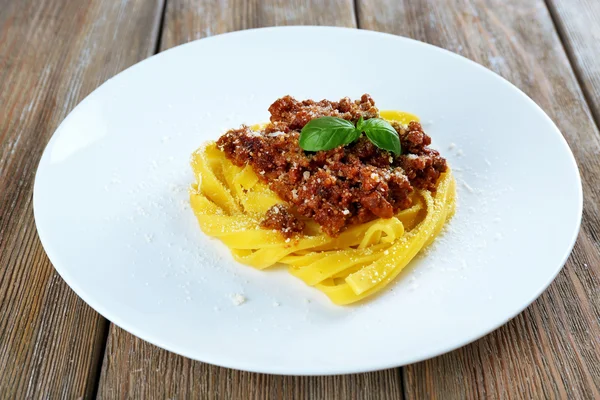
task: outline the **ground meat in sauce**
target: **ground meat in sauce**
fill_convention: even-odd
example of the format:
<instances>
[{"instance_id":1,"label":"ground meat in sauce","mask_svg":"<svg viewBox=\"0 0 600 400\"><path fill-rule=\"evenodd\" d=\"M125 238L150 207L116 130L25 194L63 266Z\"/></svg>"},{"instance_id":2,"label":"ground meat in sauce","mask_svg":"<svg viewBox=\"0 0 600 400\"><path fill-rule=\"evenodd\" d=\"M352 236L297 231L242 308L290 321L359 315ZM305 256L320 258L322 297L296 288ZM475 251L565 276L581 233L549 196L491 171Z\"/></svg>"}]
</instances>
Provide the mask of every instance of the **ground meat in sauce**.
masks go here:
<instances>
[{"instance_id":1,"label":"ground meat in sauce","mask_svg":"<svg viewBox=\"0 0 600 400\"><path fill-rule=\"evenodd\" d=\"M274 229L280 231L284 236L288 238L300 233L304 230L304 223L296 218L285 205L277 204L270 208L267 212L264 219L261 223L261 227L269 229Z\"/></svg>"},{"instance_id":2,"label":"ground meat in sauce","mask_svg":"<svg viewBox=\"0 0 600 400\"><path fill-rule=\"evenodd\" d=\"M435 190L438 178L447 168L446 161L437 151L427 147L432 141L418 122L411 122L407 127L397 123L392 124L399 135L402 147L402 154L397 156L376 147L364 135L349 145L326 151L306 152L299 147L298 140L301 128L312 119L324 116L336 116L356 123L360 115L365 119L379 117L379 113L372 98L366 94L353 103L348 97L337 102L304 100L300 102L289 96L278 99L269 108L272 120L263 130L255 131L246 126L228 131L217 141L217 145L234 164L240 166L250 164L261 179L292 207L293 212L314 219L328 235L335 237L349 225L366 222L379 217L390 218L398 211L410 207L411 203L409 195L415 189ZM270 210L262 226L284 231L287 227L294 232L300 232L295 218L277 219L270 220Z\"/></svg>"}]
</instances>

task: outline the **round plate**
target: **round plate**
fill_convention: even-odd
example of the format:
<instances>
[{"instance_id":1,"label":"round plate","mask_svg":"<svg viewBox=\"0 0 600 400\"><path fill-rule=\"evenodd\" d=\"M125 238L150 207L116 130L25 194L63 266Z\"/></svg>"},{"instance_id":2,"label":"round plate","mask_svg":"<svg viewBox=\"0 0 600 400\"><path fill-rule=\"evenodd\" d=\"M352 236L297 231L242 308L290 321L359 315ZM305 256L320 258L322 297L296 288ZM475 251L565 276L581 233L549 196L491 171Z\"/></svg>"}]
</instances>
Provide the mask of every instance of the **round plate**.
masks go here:
<instances>
[{"instance_id":1,"label":"round plate","mask_svg":"<svg viewBox=\"0 0 600 400\"><path fill-rule=\"evenodd\" d=\"M412 363L447 352L485 335L522 311L548 286L566 261L578 232L582 209L581 184L574 158L557 127L537 105L510 83L474 62L433 46L400 37L361 30L314 27L293 27L252 30L212 37L177 47L137 64L102 85L75 108L56 131L42 157L35 181L34 208L39 237L57 271L81 298L112 322L145 340L187 357L236 369L279 374L332 374L368 371ZM420 116L436 147L445 155L458 178L458 211L441 236L374 300L354 306L334 306L323 294L288 274L283 267L260 271L235 263L222 243L203 235L188 204L188 188L194 178L188 165L190 154L206 140L218 138L227 128L269 120L268 105L286 93L300 99L357 98L369 92L380 109L406 110ZM240 293L248 300L237 307L231 298Z\"/></svg>"}]
</instances>

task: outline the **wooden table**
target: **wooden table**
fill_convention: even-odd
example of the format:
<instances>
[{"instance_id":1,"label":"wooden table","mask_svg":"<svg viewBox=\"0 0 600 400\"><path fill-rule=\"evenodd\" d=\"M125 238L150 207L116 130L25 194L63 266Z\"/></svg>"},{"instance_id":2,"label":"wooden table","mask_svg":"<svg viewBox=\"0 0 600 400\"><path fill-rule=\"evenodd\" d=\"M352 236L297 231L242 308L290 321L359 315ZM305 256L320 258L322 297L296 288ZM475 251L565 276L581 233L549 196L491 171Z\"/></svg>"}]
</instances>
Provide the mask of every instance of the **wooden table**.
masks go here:
<instances>
[{"instance_id":1,"label":"wooden table","mask_svg":"<svg viewBox=\"0 0 600 400\"><path fill-rule=\"evenodd\" d=\"M233 0L0 0L0 398L239 398L243 399L288 398L396 399L401 398L574 398L600 399L600 138L600 0ZM582 228L572 256L553 284L532 306L506 325L481 340L444 356L406 367L365 374L328 377L284 377L241 372L200 363L173 354L149 344L110 324L78 298L57 275L40 244L35 228L31 203L34 174L44 147L61 120L85 96L111 76L149 56L185 42L225 32L265 26L294 24L333 25L382 31L407 36L445 48L481 63L520 87L555 120L571 147L580 167L585 198Z\"/></svg>"}]
</instances>

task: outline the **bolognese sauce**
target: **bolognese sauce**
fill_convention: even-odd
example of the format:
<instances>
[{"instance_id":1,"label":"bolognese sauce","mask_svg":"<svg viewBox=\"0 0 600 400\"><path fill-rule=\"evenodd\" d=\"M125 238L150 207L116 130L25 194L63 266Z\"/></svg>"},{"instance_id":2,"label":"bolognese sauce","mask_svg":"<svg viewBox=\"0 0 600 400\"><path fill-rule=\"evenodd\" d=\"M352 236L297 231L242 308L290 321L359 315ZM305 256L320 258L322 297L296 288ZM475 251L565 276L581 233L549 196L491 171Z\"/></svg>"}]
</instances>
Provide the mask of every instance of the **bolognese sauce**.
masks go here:
<instances>
[{"instance_id":1,"label":"bolognese sauce","mask_svg":"<svg viewBox=\"0 0 600 400\"><path fill-rule=\"evenodd\" d=\"M267 228L280 230L286 238L303 231L304 225L295 215L311 218L320 225L324 232L334 237L350 225L367 222L376 218L390 218L397 212L411 206L410 194L415 188L434 191L440 174L447 170L446 160L435 150L428 147L432 141L418 122L413 121L406 125L395 122L391 123L399 136L403 153L396 155L377 147L363 135L353 143L326 151L308 152L299 147L300 130L312 119L327 116L339 117L355 123L360 119L379 118L379 112L372 98L365 93L360 100L352 101L347 97L335 102L327 100L316 102L312 100L298 101L290 96L281 97L268 108L271 114L270 123L257 131L247 126L227 131L216 143L232 163L238 166L250 165L259 177L280 197L287 202L287 206L277 205L268 211L261 225Z\"/></svg>"}]
</instances>

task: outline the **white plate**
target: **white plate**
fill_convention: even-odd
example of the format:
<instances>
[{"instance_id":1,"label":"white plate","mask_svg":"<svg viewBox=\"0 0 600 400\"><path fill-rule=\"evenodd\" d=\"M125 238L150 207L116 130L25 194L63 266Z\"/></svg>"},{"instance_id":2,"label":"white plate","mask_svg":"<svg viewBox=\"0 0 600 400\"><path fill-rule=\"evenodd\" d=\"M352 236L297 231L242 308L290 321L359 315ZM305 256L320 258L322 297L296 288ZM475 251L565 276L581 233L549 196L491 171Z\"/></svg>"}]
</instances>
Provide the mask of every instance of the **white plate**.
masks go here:
<instances>
[{"instance_id":1,"label":"white plate","mask_svg":"<svg viewBox=\"0 0 600 400\"><path fill-rule=\"evenodd\" d=\"M44 152L35 180L34 207L39 236L55 268L78 295L109 320L147 341L194 359L243 370L284 374L331 374L367 371L408 364L447 352L483 336L523 310L549 285L568 257L578 232L582 208L581 180L572 154L556 126L533 101L509 83L479 65L445 50L404 38L361 30L312 27L291 27L243 31L193 42L150 58L109 80L82 102L59 127ZM380 109L399 109L416 113L454 170L458 181L458 209L448 228L427 253L412 263L382 295L360 306L340 307L281 268L261 272L234 262L224 245L202 234L188 205L187 186L194 180L188 162L191 152L208 139L215 139L228 128L268 120L267 106L281 95L318 99L356 98L370 92ZM235 292L243 294L248 302L236 307L230 299Z\"/></svg>"}]
</instances>

